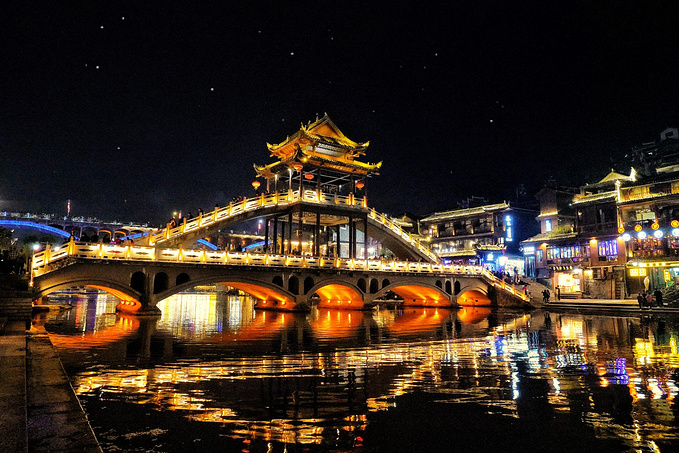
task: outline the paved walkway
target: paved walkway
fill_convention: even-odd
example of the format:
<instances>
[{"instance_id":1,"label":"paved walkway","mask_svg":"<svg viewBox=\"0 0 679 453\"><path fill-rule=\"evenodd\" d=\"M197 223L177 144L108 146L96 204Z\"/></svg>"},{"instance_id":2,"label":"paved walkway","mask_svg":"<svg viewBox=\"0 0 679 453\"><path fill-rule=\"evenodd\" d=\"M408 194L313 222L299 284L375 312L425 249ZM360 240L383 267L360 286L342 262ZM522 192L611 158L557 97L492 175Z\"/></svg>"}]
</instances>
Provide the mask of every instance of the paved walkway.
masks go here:
<instances>
[{"instance_id":1,"label":"paved walkway","mask_svg":"<svg viewBox=\"0 0 679 453\"><path fill-rule=\"evenodd\" d=\"M28 452L27 431L26 377L26 331L24 322L9 322L5 319L0 319L0 452Z\"/></svg>"},{"instance_id":2,"label":"paved walkway","mask_svg":"<svg viewBox=\"0 0 679 453\"><path fill-rule=\"evenodd\" d=\"M53 346L46 332L37 333L32 331L27 337L27 413L28 443L30 452L88 452L97 453L102 451L96 439L83 410L76 396Z\"/></svg>"},{"instance_id":3,"label":"paved walkway","mask_svg":"<svg viewBox=\"0 0 679 453\"><path fill-rule=\"evenodd\" d=\"M645 308L641 310L636 299L615 300L609 299L563 299L558 301L552 300L546 304L540 304L539 308L551 310L592 310L626 312L651 313L672 313L679 314L679 307L671 306Z\"/></svg>"},{"instance_id":4,"label":"paved walkway","mask_svg":"<svg viewBox=\"0 0 679 453\"><path fill-rule=\"evenodd\" d=\"M7 321L0 319L0 452L84 452L101 453L101 449L63 369L60 361L46 332L27 332L23 321Z\"/></svg>"}]
</instances>

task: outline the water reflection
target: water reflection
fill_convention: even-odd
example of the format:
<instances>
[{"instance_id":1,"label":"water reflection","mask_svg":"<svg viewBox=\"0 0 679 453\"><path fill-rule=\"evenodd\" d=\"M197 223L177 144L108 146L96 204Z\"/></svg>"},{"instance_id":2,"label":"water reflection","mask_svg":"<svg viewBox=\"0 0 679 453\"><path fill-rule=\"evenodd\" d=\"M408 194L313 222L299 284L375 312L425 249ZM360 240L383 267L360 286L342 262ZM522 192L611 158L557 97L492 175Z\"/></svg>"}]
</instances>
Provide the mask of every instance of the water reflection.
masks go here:
<instances>
[{"instance_id":1,"label":"water reflection","mask_svg":"<svg viewBox=\"0 0 679 453\"><path fill-rule=\"evenodd\" d=\"M564 443L551 433L559 431L573 448L588 451L652 450L658 447L677 447L677 335L679 328L676 318L591 316L500 312L473 306L457 311L437 309L384 309L373 312L317 310L307 315L256 311L250 299L213 293L180 294L163 302L161 319L124 318L113 314L116 301L107 296L92 295L74 300L74 310L49 314L35 324L45 323L96 431L107 449L182 451L188 439L211 452L228 445L253 451L282 450L286 444L304 445L318 450L349 451L361 446L378 451L408 451L400 442L413 443L422 451L445 450L444 437L429 434L439 422L451 426L478 422L499 435L481 439L472 432L457 434L456 443L476 452L486 448L508 451L526 448L512 439L540 431L546 450L565 451ZM149 430L137 431L141 419Z\"/></svg>"}]
</instances>

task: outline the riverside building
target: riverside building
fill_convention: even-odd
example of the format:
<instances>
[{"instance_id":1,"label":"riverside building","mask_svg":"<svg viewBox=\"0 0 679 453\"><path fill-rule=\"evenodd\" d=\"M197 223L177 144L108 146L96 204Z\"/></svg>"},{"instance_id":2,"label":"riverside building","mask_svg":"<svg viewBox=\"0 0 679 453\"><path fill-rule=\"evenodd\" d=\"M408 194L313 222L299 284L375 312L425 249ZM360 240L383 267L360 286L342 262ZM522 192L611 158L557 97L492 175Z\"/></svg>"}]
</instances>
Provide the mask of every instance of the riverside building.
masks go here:
<instances>
[{"instance_id":1,"label":"riverside building","mask_svg":"<svg viewBox=\"0 0 679 453\"><path fill-rule=\"evenodd\" d=\"M609 299L630 298L640 292L666 288L679 282L679 132L675 129L667 129L660 134L660 141L647 143L633 149L632 161L639 169L632 167L628 174L612 171L597 183L582 186L578 192L565 189L546 188L537 194L541 207L540 216L541 233L522 242L525 263L535 262L535 279L554 289L559 288L562 297L585 297Z\"/></svg>"},{"instance_id":2,"label":"riverside building","mask_svg":"<svg viewBox=\"0 0 679 453\"><path fill-rule=\"evenodd\" d=\"M433 251L445 262L459 264L480 264L494 272L505 271L512 275L516 271L521 275L525 274L524 263L519 254L520 239L529 235L535 230L533 219L537 211L512 206L506 201L494 204L480 204L478 199L472 199L471 206L460 209L438 212L428 215L420 220L420 233L427 238Z\"/></svg>"}]
</instances>

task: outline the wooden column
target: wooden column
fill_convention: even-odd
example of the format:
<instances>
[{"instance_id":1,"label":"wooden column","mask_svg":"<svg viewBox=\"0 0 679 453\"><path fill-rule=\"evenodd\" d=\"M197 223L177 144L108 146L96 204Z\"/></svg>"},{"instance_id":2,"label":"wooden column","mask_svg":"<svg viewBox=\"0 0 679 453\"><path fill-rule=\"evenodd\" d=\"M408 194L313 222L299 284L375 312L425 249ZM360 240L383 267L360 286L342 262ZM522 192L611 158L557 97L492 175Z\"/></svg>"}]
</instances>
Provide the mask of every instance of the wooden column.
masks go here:
<instances>
[{"instance_id":1,"label":"wooden column","mask_svg":"<svg viewBox=\"0 0 679 453\"><path fill-rule=\"evenodd\" d=\"M348 231L349 251L349 259L355 258L355 249L354 245L355 241L355 234L353 218L350 214L349 217ZM352 178L352 186L353 184L353 176Z\"/></svg>"},{"instance_id":2,"label":"wooden column","mask_svg":"<svg viewBox=\"0 0 679 453\"><path fill-rule=\"evenodd\" d=\"M269 247L268 249L269 243L269 225L270 219L266 218L265 219L265 234L264 249L265 253L269 253Z\"/></svg>"},{"instance_id":3,"label":"wooden column","mask_svg":"<svg viewBox=\"0 0 679 453\"><path fill-rule=\"evenodd\" d=\"M303 255L302 245L303 233L303 210L301 202L300 201L299 210L297 236L298 237L299 245L298 249L300 253L300 255ZM302 193L302 189L301 180L300 181L300 194ZM301 195L300 198L301 200Z\"/></svg>"},{"instance_id":4,"label":"wooden column","mask_svg":"<svg viewBox=\"0 0 679 453\"><path fill-rule=\"evenodd\" d=\"M364 218L364 242L363 240L364 248L364 259L368 260L368 250L367 246L368 242L368 215L366 214Z\"/></svg>"},{"instance_id":5,"label":"wooden column","mask_svg":"<svg viewBox=\"0 0 679 453\"><path fill-rule=\"evenodd\" d=\"M289 213L288 218L288 241L287 254L291 254L292 250L292 230L293 214L292 209Z\"/></svg>"},{"instance_id":6,"label":"wooden column","mask_svg":"<svg viewBox=\"0 0 679 453\"><path fill-rule=\"evenodd\" d=\"M320 211L317 211L316 216L316 221L314 233L314 256L320 256L320 220L321 218Z\"/></svg>"}]
</instances>

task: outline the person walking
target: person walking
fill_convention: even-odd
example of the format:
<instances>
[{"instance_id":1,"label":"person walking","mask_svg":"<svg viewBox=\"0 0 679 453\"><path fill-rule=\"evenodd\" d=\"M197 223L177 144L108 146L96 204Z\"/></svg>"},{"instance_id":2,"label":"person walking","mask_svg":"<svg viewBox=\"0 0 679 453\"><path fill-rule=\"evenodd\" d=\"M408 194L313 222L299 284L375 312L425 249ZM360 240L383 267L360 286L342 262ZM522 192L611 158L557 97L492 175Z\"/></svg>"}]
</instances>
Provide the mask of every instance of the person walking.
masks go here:
<instances>
[{"instance_id":1,"label":"person walking","mask_svg":"<svg viewBox=\"0 0 679 453\"><path fill-rule=\"evenodd\" d=\"M644 303L645 299L642 293L640 292L638 295L637 299L640 310L644 308Z\"/></svg>"},{"instance_id":2,"label":"person walking","mask_svg":"<svg viewBox=\"0 0 679 453\"><path fill-rule=\"evenodd\" d=\"M560 288L558 285L555 289L555 294L557 302L558 301L560 300L560 292L561 294Z\"/></svg>"}]
</instances>

